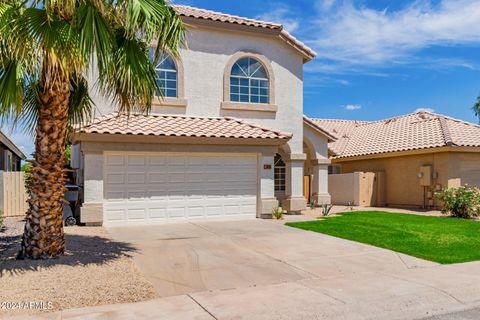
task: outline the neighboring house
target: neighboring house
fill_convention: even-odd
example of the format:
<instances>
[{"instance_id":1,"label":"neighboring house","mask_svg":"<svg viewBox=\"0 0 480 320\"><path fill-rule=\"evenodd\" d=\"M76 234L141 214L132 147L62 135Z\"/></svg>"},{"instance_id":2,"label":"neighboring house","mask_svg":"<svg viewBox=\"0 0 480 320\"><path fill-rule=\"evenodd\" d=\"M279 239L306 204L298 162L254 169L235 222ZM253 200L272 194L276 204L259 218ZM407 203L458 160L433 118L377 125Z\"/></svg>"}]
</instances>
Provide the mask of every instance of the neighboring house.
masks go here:
<instances>
[{"instance_id":1,"label":"neighboring house","mask_svg":"<svg viewBox=\"0 0 480 320\"><path fill-rule=\"evenodd\" d=\"M0 130L0 171L21 171L21 161L26 159L26 157L22 151Z\"/></svg>"},{"instance_id":2,"label":"neighboring house","mask_svg":"<svg viewBox=\"0 0 480 320\"><path fill-rule=\"evenodd\" d=\"M187 25L187 48L180 49L180 59L176 60L165 53L157 66L165 99L155 98L152 115L116 115L111 102L106 98L94 93L94 100L99 111L94 122L78 131L73 138L72 166L77 169L78 182L84 186L84 202L81 214L81 222L111 225L158 222L203 217L259 217L270 214L273 208L280 205L290 211L302 211L310 200L320 203L329 203L328 185L328 144L334 137L303 117L303 65L315 57L316 53L284 30L282 25L239 17L191 7L176 5L176 9Z\"/></svg>"},{"instance_id":3,"label":"neighboring house","mask_svg":"<svg viewBox=\"0 0 480 320\"><path fill-rule=\"evenodd\" d=\"M427 112L419 112L385 120L372 122L363 122L343 120L317 119L309 119L315 124L339 139L329 144L329 151L332 162L329 173L383 172L384 185L382 190L385 204L389 206L435 206L439 204L435 196L435 192L444 188L463 185L480 186L480 126L445 116Z\"/></svg>"}]
</instances>

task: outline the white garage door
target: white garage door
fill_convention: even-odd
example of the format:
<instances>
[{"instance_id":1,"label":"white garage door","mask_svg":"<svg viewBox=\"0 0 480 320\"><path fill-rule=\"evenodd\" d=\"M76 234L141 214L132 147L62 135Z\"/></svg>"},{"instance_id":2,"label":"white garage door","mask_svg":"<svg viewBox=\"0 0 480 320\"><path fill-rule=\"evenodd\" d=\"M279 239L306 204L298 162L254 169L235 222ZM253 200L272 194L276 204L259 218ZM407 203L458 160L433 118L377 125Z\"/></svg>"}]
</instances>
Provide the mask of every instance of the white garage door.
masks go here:
<instances>
[{"instance_id":1,"label":"white garage door","mask_svg":"<svg viewBox=\"0 0 480 320\"><path fill-rule=\"evenodd\" d=\"M123 153L119 154L107 153L105 157L105 167L104 188L105 192L104 209L104 225L144 223L200 218L230 216L256 216L257 185L257 164L255 156L202 155L186 154L155 154Z\"/></svg>"}]
</instances>

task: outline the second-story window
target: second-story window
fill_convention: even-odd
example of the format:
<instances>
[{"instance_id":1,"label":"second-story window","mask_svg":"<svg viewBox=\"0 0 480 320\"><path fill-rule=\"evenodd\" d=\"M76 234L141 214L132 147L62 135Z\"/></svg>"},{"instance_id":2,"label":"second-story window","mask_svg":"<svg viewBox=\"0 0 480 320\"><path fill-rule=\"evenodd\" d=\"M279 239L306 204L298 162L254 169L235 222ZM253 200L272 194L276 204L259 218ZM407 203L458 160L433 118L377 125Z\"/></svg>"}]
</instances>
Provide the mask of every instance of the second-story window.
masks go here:
<instances>
[{"instance_id":1,"label":"second-story window","mask_svg":"<svg viewBox=\"0 0 480 320\"><path fill-rule=\"evenodd\" d=\"M157 81L160 91L156 91L156 96L160 96L172 98L178 98L178 86L177 69L176 65L174 61L170 55L166 53L162 53L159 60L155 67L158 76ZM153 47L150 51L150 57L152 62L155 54L155 49Z\"/></svg>"},{"instance_id":2,"label":"second-story window","mask_svg":"<svg viewBox=\"0 0 480 320\"><path fill-rule=\"evenodd\" d=\"M249 57L240 59L233 65L231 73L230 84L230 100L233 102L258 103L269 104L269 82L268 75L264 67L260 62L253 58Z\"/></svg>"}]
</instances>

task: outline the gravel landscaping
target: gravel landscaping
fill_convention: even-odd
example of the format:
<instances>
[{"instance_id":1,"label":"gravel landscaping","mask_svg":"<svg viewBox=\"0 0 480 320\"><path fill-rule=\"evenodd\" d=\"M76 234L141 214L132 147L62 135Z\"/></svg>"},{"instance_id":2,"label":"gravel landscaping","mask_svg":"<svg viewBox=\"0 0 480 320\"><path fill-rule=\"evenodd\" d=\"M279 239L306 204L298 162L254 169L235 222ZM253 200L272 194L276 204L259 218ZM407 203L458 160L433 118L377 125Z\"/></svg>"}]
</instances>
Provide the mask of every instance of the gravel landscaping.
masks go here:
<instances>
[{"instance_id":1,"label":"gravel landscaping","mask_svg":"<svg viewBox=\"0 0 480 320\"><path fill-rule=\"evenodd\" d=\"M55 259L35 261L27 260L14 260L19 248L24 222L15 218L5 218L4 224L5 228L0 231L0 300L4 305L0 306L0 317L10 315L32 314L86 306L143 301L159 297L152 286L137 269L131 256L135 249L130 244L114 241L103 227L70 227L65 229L67 246L67 255ZM24 306L21 311L17 303L24 303L37 302L46 307L41 310L33 310ZM5 303L9 304L10 310L5 309Z\"/></svg>"}]
</instances>

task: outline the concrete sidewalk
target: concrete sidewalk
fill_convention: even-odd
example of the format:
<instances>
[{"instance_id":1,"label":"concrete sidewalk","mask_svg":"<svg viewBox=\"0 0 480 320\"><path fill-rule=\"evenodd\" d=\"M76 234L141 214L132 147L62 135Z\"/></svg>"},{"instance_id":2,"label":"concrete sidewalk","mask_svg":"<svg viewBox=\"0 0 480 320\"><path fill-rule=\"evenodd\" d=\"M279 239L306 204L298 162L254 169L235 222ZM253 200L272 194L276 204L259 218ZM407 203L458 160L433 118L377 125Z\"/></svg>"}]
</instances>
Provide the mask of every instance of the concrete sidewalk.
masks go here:
<instances>
[{"instance_id":1,"label":"concrete sidewalk","mask_svg":"<svg viewBox=\"0 0 480 320\"><path fill-rule=\"evenodd\" d=\"M69 310L49 315L53 319L334 319L421 319L454 312L459 312L480 306L480 266L478 262L453 265L440 265L383 249L307 231L287 227L274 221L256 220L221 222L200 222L171 225L121 228L110 230L114 238L131 243L140 250L134 258L139 268L163 298L142 303L107 306Z\"/></svg>"}]
</instances>

